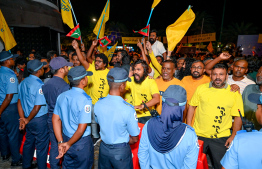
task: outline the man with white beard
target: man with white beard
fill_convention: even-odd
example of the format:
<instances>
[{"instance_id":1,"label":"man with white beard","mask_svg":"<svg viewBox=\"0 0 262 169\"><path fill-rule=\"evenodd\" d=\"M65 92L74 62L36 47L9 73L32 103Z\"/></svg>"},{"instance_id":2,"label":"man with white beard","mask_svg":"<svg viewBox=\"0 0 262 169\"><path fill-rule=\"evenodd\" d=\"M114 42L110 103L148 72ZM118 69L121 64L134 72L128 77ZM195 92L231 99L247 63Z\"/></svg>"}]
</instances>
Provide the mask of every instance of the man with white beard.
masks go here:
<instances>
[{"instance_id":1,"label":"man with white beard","mask_svg":"<svg viewBox=\"0 0 262 169\"><path fill-rule=\"evenodd\" d=\"M257 109L257 104L253 103L248 100L248 95L251 93L257 93L262 94L262 67L260 67L256 76L256 84L252 84L247 86L246 87L244 90L242 95L244 107L245 118L250 121L254 123L255 127L255 129L260 130L262 127L257 121L255 114Z\"/></svg>"}]
</instances>

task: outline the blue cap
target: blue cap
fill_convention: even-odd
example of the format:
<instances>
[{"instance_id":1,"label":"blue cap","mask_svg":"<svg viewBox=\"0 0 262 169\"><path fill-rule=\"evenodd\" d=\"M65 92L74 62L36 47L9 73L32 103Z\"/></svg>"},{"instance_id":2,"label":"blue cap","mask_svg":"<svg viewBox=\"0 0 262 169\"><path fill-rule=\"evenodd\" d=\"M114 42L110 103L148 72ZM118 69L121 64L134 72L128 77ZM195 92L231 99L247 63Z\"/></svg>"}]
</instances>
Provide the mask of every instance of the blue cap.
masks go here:
<instances>
[{"instance_id":1,"label":"blue cap","mask_svg":"<svg viewBox=\"0 0 262 169\"><path fill-rule=\"evenodd\" d=\"M107 76L107 80L111 82L119 83L127 81L129 81L130 83L131 79L127 76L129 75L125 69L118 67L116 67L112 69L108 72ZM111 78L109 78L109 76L113 77L113 79Z\"/></svg>"},{"instance_id":2,"label":"blue cap","mask_svg":"<svg viewBox=\"0 0 262 169\"><path fill-rule=\"evenodd\" d=\"M50 64L49 64L52 70L56 70L61 68L65 66L73 66L73 63L72 62L68 62L67 60L62 57L55 57L57 58L53 58L50 62Z\"/></svg>"},{"instance_id":3,"label":"blue cap","mask_svg":"<svg viewBox=\"0 0 262 169\"><path fill-rule=\"evenodd\" d=\"M163 91L162 98L163 102L165 102L170 106L184 106L186 104L187 100L187 95L186 90L182 87L178 85L170 85L165 91L164 93ZM166 100L169 99L174 99L178 101L178 103L172 103Z\"/></svg>"},{"instance_id":4,"label":"blue cap","mask_svg":"<svg viewBox=\"0 0 262 169\"><path fill-rule=\"evenodd\" d=\"M258 104L262 104L262 94L256 93L252 93L248 95L248 100L253 103Z\"/></svg>"},{"instance_id":5,"label":"blue cap","mask_svg":"<svg viewBox=\"0 0 262 169\"><path fill-rule=\"evenodd\" d=\"M0 62L2 62L11 58L15 58L19 56L18 54L11 54L11 53L7 51L2 51L4 52L0 52Z\"/></svg>"},{"instance_id":6,"label":"blue cap","mask_svg":"<svg viewBox=\"0 0 262 169\"><path fill-rule=\"evenodd\" d=\"M47 64L46 62L41 62L40 60L36 59L32 60L30 60L27 64L27 70L32 73L33 72L37 71L43 67L43 66Z\"/></svg>"},{"instance_id":7,"label":"blue cap","mask_svg":"<svg viewBox=\"0 0 262 169\"><path fill-rule=\"evenodd\" d=\"M86 71L84 67L82 66L77 66L72 68L71 68L69 72L68 73L68 79L69 81L73 81L81 79L86 76L91 76L94 74L90 71Z\"/></svg>"}]
</instances>

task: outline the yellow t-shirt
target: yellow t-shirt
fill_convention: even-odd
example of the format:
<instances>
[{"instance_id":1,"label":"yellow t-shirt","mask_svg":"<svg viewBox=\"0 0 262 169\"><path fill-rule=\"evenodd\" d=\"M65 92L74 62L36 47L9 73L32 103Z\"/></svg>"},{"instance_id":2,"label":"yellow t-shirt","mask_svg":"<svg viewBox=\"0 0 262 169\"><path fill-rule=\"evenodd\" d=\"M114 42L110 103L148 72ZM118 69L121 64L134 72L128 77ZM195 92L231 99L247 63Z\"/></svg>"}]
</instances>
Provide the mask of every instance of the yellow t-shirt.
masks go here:
<instances>
[{"instance_id":1,"label":"yellow t-shirt","mask_svg":"<svg viewBox=\"0 0 262 169\"><path fill-rule=\"evenodd\" d=\"M156 83L154 79L149 79L148 77L140 84L135 83L134 78L135 77L131 77L131 82L127 82L126 84L126 88L127 92L129 89L131 93L131 98L127 98L128 100L126 101L134 106L141 105L143 101L144 102L146 103L151 100L153 95L155 94L159 94L159 91ZM136 110L138 118L147 116L151 116L150 112L145 108L146 109L140 110ZM148 107L151 109L154 107Z\"/></svg>"},{"instance_id":2,"label":"yellow t-shirt","mask_svg":"<svg viewBox=\"0 0 262 169\"><path fill-rule=\"evenodd\" d=\"M184 120L186 123L186 117L188 108L188 104L194 93L199 85L207 83L209 83L211 80L209 76L204 75L202 79L196 80L193 79L191 75L190 76L186 76L181 80L184 85L185 85L185 89L187 93L187 105L184 112ZM191 125L193 126L195 118L195 112L194 114Z\"/></svg>"},{"instance_id":3,"label":"yellow t-shirt","mask_svg":"<svg viewBox=\"0 0 262 169\"><path fill-rule=\"evenodd\" d=\"M110 70L106 68L105 70L95 70L94 61L89 67L87 71L92 71L93 73L93 75L92 76L88 76L88 90L87 94L92 98L92 104L95 104L99 99L100 98L105 97L108 95L109 91L109 87L107 79L107 75L109 71Z\"/></svg>"},{"instance_id":4,"label":"yellow t-shirt","mask_svg":"<svg viewBox=\"0 0 262 169\"><path fill-rule=\"evenodd\" d=\"M167 82L165 82L162 78L162 77L160 78L155 80L157 84L159 91L159 92L163 92L171 85L179 85L184 88L185 88L184 84L179 80L175 78L174 78L171 80ZM159 114L161 114L162 110L162 97L160 94L160 102L161 103L157 104L156 109Z\"/></svg>"},{"instance_id":5,"label":"yellow t-shirt","mask_svg":"<svg viewBox=\"0 0 262 169\"><path fill-rule=\"evenodd\" d=\"M196 112L195 121L193 127L197 135L202 137L209 138L216 138L227 137L231 135L230 130L232 126L232 116L239 116L238 108L241 112L242 116L244 116L242 96L237 92L230 92L230 86L226 84L225 88L218 89L211 86L210 88L210 83L206 83L199 86L196 90L194 94L189 103L189 105L193 106L197 106L198 108Z\"/></svg>"}]
</instances>

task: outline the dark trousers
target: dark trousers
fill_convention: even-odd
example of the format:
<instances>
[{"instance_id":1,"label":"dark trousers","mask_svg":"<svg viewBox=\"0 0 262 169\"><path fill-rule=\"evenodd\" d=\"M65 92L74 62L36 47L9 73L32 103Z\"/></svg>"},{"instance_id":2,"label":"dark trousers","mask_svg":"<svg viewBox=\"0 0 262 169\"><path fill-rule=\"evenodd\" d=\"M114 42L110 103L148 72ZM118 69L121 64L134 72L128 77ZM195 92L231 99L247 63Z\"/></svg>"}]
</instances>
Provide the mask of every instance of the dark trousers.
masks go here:
<instances>
[{"instance_id":1,"label":"dark trousers","mask_svg":"<svg viewBox=\"0 0 262 169\"><path fill-rule=\"evenodd\" d=\"M211 160L212 164L214 168L215 169L220 169L222 168L222 164L221 166L220 162L226 152L227 149L225 145L226 142L229 137L215 138L217 139L206 138L198 136L198 139L204 141L203 149L203 153L208 154Z\"/></svg>"},{"instance_id":2,"label":"dark trousers","mask_svg":"<svg viewBox=\"0 0 262 169\"><path fill-rule=\"evenodd\" d=\"M53 129L52 120L52 115L54 115L49 113L48 116L48 122L47 120L49 131L49 135L51 144L50 153L49 151L50 156L49 157L50 167L53 169L58 169L60 168L59 161L60 163L60 159L56 159L56 158L58 155L59 154L58 149L58 142L55 136Z\"/></svg>"},{"instance_id":3,"label":"dark trousers","mask_svg":"<svg viewBox=\"0 0 262 169\"><path fill-rule=\"evenodd\" d=\"M94 150L93 143L91 137L92 136L85 136L80 139L75 143L71 146L64 156L64 160L62 164L63 169L91 169L93 164L94 158ZM70 139L70 138L66 136L63 133L63 141L66 142Z\"/></svg>"},{"instance_id":4,"label":"dark trousers","mask_svg":"<svg viewBox=\"0 0 262 169\"><path fill-rule=\"evenodd\" d=\"M133 169L133 166L131 149L128 143L117 144L115 145L110 145L106 144L102 141L100 145L99 154L99 159L98 168L101 169Z\"/></svg>"},{"instance_id":5,"label":"dark trousers","mask_svg":"<svg viewBox=\"0 0 262 169\"><path fill-rule=\"evenodd\" d=\"M151 120L151 116L144 116L146 117L142 117L138 118L138 123L140 123L145 124L150 118Z\"/></svg>"},{"instance_id":6,"label":"dark trousers","mask_svg":"<svg viewBox=\"0 0 262 169\"><path fill-rule=\"evenodd\" d=\"M17 107L17 103L15 103L8 105L8 106L4 111L1 116L2 124L3 125L1 135L1 146L3 149L2 155L6 155L9 154L9 146L12 158L12 162L17 162L20 160L21 156L19 152L20 147L22 139L22 132L20 132L19 127L19 116ZM8 139L6 137L7 135ZM3 136L3 140L2 138Z\"/></svg>"},{"instance_id":7,"label":"dark trousers","mask_svg":"<svg viewBox=\"0 0 262 169\"><path fill-rule=\"evenodd\" d=\"M47 157L49 146L49 136L47 122L47 114L40 117L36 117L31 120L26 126L26 137L25 135L26 140L25 140L23 148L23 168L27 168L31 167L31 165L33 158L35 147L36 149L37 161L38 169L46 169L47 167L46 163L47 161Z\"/></svg>"},{"instance_id":8,"label":"dark trousers","mask_svg":"<svg viewBox=\"0 0 262 169\"><path fill-rule=\"evenodd\" d=\"M3 122L2 118L0 118L0 149L1 155L2 157L7 155L10 154L10 147L8 139L8 135L6 130L4 126L4 120Z\"/></svg>"}]
</instances>

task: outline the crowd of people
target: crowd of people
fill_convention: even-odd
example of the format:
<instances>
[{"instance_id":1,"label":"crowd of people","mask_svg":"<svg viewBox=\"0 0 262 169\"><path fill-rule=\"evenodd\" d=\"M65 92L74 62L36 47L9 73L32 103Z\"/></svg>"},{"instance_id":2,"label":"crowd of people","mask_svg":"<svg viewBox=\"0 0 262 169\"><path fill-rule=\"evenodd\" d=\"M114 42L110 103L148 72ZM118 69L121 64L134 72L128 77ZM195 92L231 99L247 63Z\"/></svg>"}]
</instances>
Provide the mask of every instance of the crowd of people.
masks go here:
<instances>
[{"instance_id":1,"label":"crowd of people","mask_svg":"<svg viewBox=\"0 0 262 169\"><path fill-rule=\"evenodd\" d=\"M166 50L162 42L158 41L157 31L152 30L148 41L143 40L137 42L138 51L116 50L112 56L108 57L101 50L97 39L93 40L87 51L85 44L72 40L72 50L63 50L59 54L54 51L49 51L46 56L41 56L34 50L26 56L19 51L15 54L5 51L0 52L0 148L2 160L6 161L12 158L11 166L21 166L25 168L33 168L46 169L46 165L48 150L50 155L49 159L51 168L92 168L94 161L94 148L100 141L98 168L104 169L113 168L133 168L132 155L130 145L139 142L138 156L141 169L153 168L196 168L199 150L198 140L204 141L203 152L209 156L213 168L217 169L246 168L261 168L261 145L262 133L257 131L261 130L262 118L262 70L261 59L257 56L244 56L240 54L235 55L225 52L217 54L181 54ZM37 156L37 164L32 164L35 148ZM23 153L19 152L24 134ZM138 127L138 123L144 124L143 130ZM51 147L49 152L49 143Z\"/></svg>"}]
</instances>

